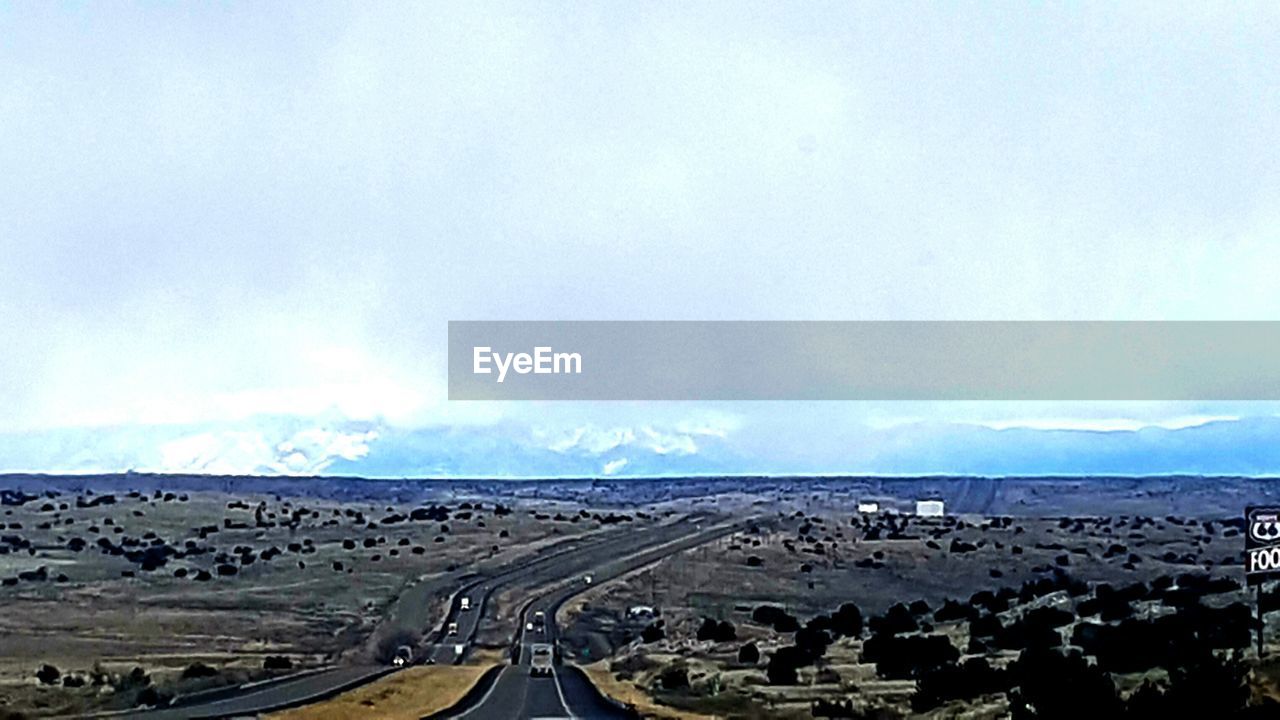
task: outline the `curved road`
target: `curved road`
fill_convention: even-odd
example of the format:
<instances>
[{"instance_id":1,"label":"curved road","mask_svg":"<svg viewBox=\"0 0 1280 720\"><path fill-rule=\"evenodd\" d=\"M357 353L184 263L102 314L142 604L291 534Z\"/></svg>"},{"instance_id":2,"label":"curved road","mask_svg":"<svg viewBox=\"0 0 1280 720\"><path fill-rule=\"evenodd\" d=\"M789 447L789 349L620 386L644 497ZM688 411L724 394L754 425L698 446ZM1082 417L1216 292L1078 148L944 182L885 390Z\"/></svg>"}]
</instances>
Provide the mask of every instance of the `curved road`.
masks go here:
<instances>
[{"instance_id":1,"label":"curved road","mask_svg":"<svg viewBox=\"0 0 1280 720\"><path fill-rule=\"evenodd\" d=\"M520 561L518 565L466 583L454 595L446 620L436 632L437 642L427 648L421 657L437 663L460 662L468 651L485 617L490 595L497 589L516 583L532 588L585 573L618 557L624 557L695 533L698 518L692 517L669 523L639 528L608 531L559 543L554 549ZM132 712L112 716L142 720L181 720L189 718L215 718L251 715L320 701L394 672L392 667L365 664L338 666L247 685L221 689L186 698L170 707ZM471 597L473 609L463 612L460 608L460 597ZM458 635L446 637L446 628L450 622L458 622ZM455 643L465 647L462 655L455 652Z\"/></svg>"},{"instance_id":2,"label":"curved road","mask_svg":"<svg viewBox=\"0 0 1280 720\"><path fill-rule=\"evenodd\" d=\"M513 664L504 667L488 689L477 698L464 699L463 704L432 717L474 720L521 720L535 718L580 718L589 720L639 717L636 713L602 696L580 668L562 663L557 649L552 675L548 677L535 677L530 674L531 646L540 643L557 644L559 629L555 618L559 609L568 599L600 583L615 579L675 553L724 537L746 526L750 520L713 528L627 556L619 557L595 567L592 584L588 585L575 575L569 582L560 584L531 599L520 614L517 638L512 651ZM527 630L527 619L539 611L544 612L547 619L546 631Z\"/></svg>"},{"instance_id":3,"label":"curved road","mask_svg":"<svg viewBox=\"0 0 1280 720\"><path fill-rule=\"evenodd\" d=\"M427 649L424 657L438 664L461 662L470 651L482 624L499 620L491 615L493 593L511 586L532 590L551 583L586 574L618 557L623 557L690 536L699 529L697 523L705 518L694 516L673 522L607 536L569 551L539 556L516 568L476 580L462 587L452 600L447 617L435 633L436 643ZM464 597L469 598L472 608L463 612L460 601ZM447 628L455 622L457 626L456 634L449 634ZM463 653L455 652L458 645L463 645Z\"/></svg>"}]
</instances>

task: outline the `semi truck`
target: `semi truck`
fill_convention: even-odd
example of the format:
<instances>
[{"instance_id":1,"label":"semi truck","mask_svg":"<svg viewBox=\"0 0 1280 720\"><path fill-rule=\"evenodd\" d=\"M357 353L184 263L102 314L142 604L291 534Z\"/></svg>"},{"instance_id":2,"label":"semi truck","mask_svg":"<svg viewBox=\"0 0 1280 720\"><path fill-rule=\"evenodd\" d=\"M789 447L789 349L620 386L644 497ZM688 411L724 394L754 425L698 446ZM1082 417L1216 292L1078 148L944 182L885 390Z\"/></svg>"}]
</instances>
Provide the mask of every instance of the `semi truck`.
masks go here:
<instances>
[{"instance_id":1,"label":"semi truck","mask_svg":"<svg viewBox=\"0 0 1280 720\"><path fill-rule=\"evenodd\" d=\"M531 652L531 665L530 674L533 676L548 676L552 675L552 665L553 653L551 644L540 643L532 645Z\"/></svg>"}]
</instances>

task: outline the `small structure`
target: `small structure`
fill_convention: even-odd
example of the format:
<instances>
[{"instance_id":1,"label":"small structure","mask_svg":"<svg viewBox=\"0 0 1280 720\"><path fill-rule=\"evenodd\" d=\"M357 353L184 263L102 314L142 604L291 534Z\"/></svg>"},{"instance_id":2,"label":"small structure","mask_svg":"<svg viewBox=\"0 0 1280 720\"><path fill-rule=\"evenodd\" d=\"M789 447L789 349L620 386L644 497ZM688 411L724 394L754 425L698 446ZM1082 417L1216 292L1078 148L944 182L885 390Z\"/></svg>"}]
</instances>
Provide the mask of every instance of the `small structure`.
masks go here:
<instances>
[{"instance_id":1,"label":"small structure","mask_svg":"<svg viewBox=\"0 0 1280 720\"><path fill-rule=\"evenodd\" d=\"M918 500L916 503L916 515L923 517L942 517L944 514L944 502L941 500Z\"/></svg>"},{"instance_id":2,"label":"small structure","mask_svg":"<svg viewBox=\"0 0 1280 720\"><path fill-rule=\"evenodd\" d=\"M636 605L628 609L628 617L635 619L645 619L654 617L656 614L653 607L642 605Z\"/></svg>"},{"instance_id":3,"label":"small structure","mask_svg":"<svg viewBox=\"0 0 1280 720\"><path fill-rule=\"evenodd\" d=\"M859 513L870 514L879 513L879 504L876 502L859 502L857 505L857 510Z\"/></svg>"}]
</instances>

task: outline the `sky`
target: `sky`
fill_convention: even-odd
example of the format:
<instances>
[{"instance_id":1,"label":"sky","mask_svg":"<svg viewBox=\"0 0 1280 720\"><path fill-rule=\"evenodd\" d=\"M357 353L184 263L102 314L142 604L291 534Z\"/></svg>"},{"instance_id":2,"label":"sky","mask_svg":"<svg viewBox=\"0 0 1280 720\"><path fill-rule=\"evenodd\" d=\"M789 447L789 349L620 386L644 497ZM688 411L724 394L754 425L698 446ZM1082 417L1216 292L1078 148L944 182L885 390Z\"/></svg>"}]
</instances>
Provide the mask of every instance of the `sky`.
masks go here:
<instances>
[{"instance_id":1,"label":"sky","mask_svg":"<svg viewBox=\"0 0 1280 720\"><path fill-rule=\"evenodd\" d=\"M446 321L468 319L1147 319L1151 320L1280 318L1280 35L1275 4L735 3L271 3L0 3L0 470L78 471L127 470L408 475L677 474L682 472L1269 473L1280 471L1274 403L449 403L445 391Z\"/></svg>"}]
</instances>

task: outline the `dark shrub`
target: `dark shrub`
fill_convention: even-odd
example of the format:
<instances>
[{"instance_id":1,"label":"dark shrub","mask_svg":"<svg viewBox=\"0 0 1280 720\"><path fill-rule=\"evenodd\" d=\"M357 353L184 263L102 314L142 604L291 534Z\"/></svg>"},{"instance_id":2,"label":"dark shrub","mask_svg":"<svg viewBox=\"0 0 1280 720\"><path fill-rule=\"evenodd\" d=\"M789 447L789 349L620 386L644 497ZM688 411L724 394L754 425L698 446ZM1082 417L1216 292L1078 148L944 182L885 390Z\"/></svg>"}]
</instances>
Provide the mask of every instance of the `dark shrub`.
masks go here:
<instances>
[{"instance_id":1,"label":"dark shrub","mask_svg":"<svg viewBox=\"0 0 1280 720\"><path fill-rule=\"evenodd\" d=\"M944 602L943 606L934 612L934 618L935 622L941 622L961 620L966 620L971 621L978 617L978 613L977 609L970 605L960 603L950 599L948 599Z\"/></svg>"},{"instance_id":2,"label":"dark shrub","mask_svg":"<svg viewBox=\"0 0 1280 720\"><path fill-rule=\"evenodd\" d=\"M1018 689L1010 694L1010 708L1014 719L1077 720L1081 718L1117 718L1120 714L1122 707L1113 682L1108 675L1089 663L1077 652L1073 651L1065 655L1052 648L1033 648L1023 651L1009 669L1010 680Z\"/></svg>"},{"instance_id":3,"label":"dark shrub","mask_svg":"<svg viewBox=\"0 0 1280 720\"><path fill-rule=\"evenodd\" d=\"M855 638L861 636L863 628L863 617L858 606L852 603L843 603L831 618L831 630L838 637L848 637Z\"/></svg>"},{"instance_id":4,"label":"dark shrub","mask_svg":"<svg viewBox=\"0 0 1280 720\"><path fill-rule=\"evenodd\" d=\"M774 627L775 631L782 633L794 632L800 628L798 620L779 607L768 605L760 605L752 612L752 620L758 624Z\"/></svg>"},{"instance_id":5,"label":"dark shrub","mask_svg":"<svg viewBox=\"0 0 1280 720\"><path fill-rule=\"evenodd\" d=\"M1236 657L1222 659L1207 651L1182 666L1169 669L1169 687L1163 690L1149 681L1130 697L1127 706L1130 717L1185 717L1202 718L1231 717L1244 709L1250 697L1250 690L1247 681L1248 667Z\"/></svg>"},{"instance_id":6,"label":"dark shrub","mask_svg":"<svg viewBox=\"0 0 1280 720\"><path fill-rule=\"evenodd\" d=\"M267 656L264 660L263 667L267 670L287 670L292 669L293 665L292 661L288 657L282 656Z\"/></svg>"},{"instance_id":7,"label":"dark shrub","mask_svg":"<svg viewBox=\"0 0 1280 720\"><path fill-rule=\"evenodd\" d=\"M959 651L952 645L947 637L939 635L902 637L880 634L870 638L863 644L863 662L875 662L878 675L888 679L910 679L919 677L927 671L938 668L947 663L954 663L959 657Z\"/></svg>"},{"instance_id":8,"label":"dark shrub","mask_svg":"<svg viewBox=\"0 0 1280 720\"><path fill-rule=\"evenodd\" d=\"M677 666L665 670L658 676L658 684L662 689L670 691L687 689L689 685L688 670L682 666Z\"/></svg>"},{"instance_id":9,"label":"dark shrub","mask_svg":"<svg viewBox=\"0 0 1280 720\"><path fill-rule=\"evenodd\" d=\"M906 606L901 603L897 603L888 609L884 616L874 617L870 620L869 625L872 632L880 634L896 634L917 631L919 626L914 616Z\"/></svg>"},{"instance_id":10,"label":"dark shrub","mask_svg":"<svg viewBox=\"0 0 1280 720\"><path fill-rule=\"evenodd\" d=\"M184 669L181 675L181 679L195 679L209 677L213 677L219 675L219 670L200 662L196 662Z\"/></svg>"},{"instance_id":11,"label":"dark shrub","mask_svg":"<svg viewBox=\"0 0 1280 720\"><path fill-rule=\"evenodd\" d=\"M1046 625L1028 621L1024 619L1010 624L995 634L994 643L996 647L1007 650L1015 650L1027 648L1048 648L1057 647L1062 644L1062 638L1059 631Z\"/></svg>"},{"instance_id":12,"label":"dark shrub","mask_svg":"<svg viewBox=\"0 0 1280 720\"><path fill-rule=\"evenodd\" d=\"M952 700L976 698L983 695L1007 691L1009 686L1007 674L1003 670L993 669L984 658L972 658L960 665L949 663L923 671L919 678L916 692L911 698L912 709L917 712L924 712L940 706Z\"/></svg>"},{"instance_id":13,"label":"dark shrub","mask_svg":"<svg viewBox=\"0 0 1280 720\"><path fill-rule=\"evenodd\" d=\"M805 656L807 660L806 664L812 663L825 654L830 642L830 637L825 630L812 627L805 627L795 633L795 644Z\"/></svg>"},{"instance_id":14,"label":"dark shrub","mask_svg":"<svg viewBox=\"0 0 1280 720\"><path fill-rule=\"evenodd\" d=\"M984 608L993 613L999 613L1009 610L1009 600L1012 599L1009 595L1003 593L999 594L988 591L981 591L972 595L969 601L970 606Z\"/></svg>"},{"instance_id":15,"label":"dark shrub","mask_svg":"<svg viewBox=\"0 0 1280 720\"><path fill-rule=\"evenodd\" d=\"M696 633L696 639L700 641L713 641L715 640L718 623L715 619L708 617L704 617L703 621Z\"/></svg>"},{"instance_id":16,"label":"dark shrub","mask_svg":"<svg viewBox=\"0 0 1280 720\"><path fill-rule=\"evenodd\" d=\"M51 685L57 683L61 676L61 672L55 667L51 665L45 664L36 672L36 677L42 684Z\"/></svg>"},{"instance_id":17,"label":"dark shrub","mask_svg":"<svg viewBox=\"0 0 1280 720\"><path fill-rule=\"evenodd\" d=\"M1075 615L1070 611L1051 607L1041 607L1034 609L1027 613L1024 619L1028 624L1051 628L1060 628L1070 623L1075 619Z\"/></svg>"},{"instance_id":18,"label":"dark shrub","mask_svg":"<svg viewBox=\"0 0 1280 720\"><path fill-rule=\"evenodd\" d=\"M155 687L149 686L140 691L137 696L135 701L137 705L149 707L162 706L168 704L171 698L166 694L160 693Z\"/></svg>"},{"instance_id":19,"label":"dark shrub","mask_svg":"<svg viewBox=\"0 0 1280 720\"><path fill-rule=\"evenodd\" d=\"M805 653L792 645L780 648L773 653L766 668L766 673L769 683L775 685L794 685L797 681L797 668L805 663Z\"/></svg>"}]
</instances>

